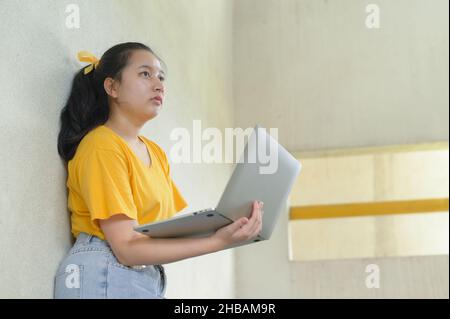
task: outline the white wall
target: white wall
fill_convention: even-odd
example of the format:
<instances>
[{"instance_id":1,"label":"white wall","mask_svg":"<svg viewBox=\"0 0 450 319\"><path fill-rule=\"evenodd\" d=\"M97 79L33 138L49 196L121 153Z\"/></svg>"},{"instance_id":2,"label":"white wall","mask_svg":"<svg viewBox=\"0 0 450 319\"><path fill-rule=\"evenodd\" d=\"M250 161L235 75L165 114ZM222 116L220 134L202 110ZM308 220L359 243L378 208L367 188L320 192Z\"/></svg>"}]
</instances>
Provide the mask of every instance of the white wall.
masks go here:
<instances>
[{"instance_id":1,"label":"white wall","mask_svg":"<svg viewBox=\"0 0 450 319\"><path fill-rule=\"evenodd\" d=\"M234 74L235 126L240 127L251 127L257 122L268 128L278 128L278 138L292 153L315 150L448 141L448 1L444 0L376 0L237 0L234 9ZM288 208L270 241L236 249L237 297L244 298L333 298L403 297L448 298L448 256L359 259L296 263L288 260ZM381 10L381 29L371 31L365 27L365 6L370 3L377 3ZM365 266L371 263L379 264L381 272L381 288L376 290L367 289L365 285Z\"/></svg>"},{"instance_id":2,"label":"white wall","mask_svg":"<svg viewBox=\"0 0 450 319\"><path fill-rule=\"evenodd\" d=\"M448 0L376 0L237 0L234 6L234 75L239 80L234 81L236 126L250 126L257 121L266 126L280 128L279 138L290 150L297 151L396 144L404 144L448 140L449 97L448 34ZM367 29L365 25L366 14L365 9L368 3L377 3L380 8L380 29Z\"/></svg>"},{"instance_id":3,"label":"white wall","mask_svg":"<svg viewBox=\"0 0 450 319\"><path fill-rule=\"evenodd\" d=\"M221 128L233 126L231 73L232 43L232 0L157 0L149 1L127 0L27 1L1 0L0 5L0 54L0 108L1 148L0 159L0 298L51 298L53 291L53 276L59 262L71 245L69 215L67 210L66 175L56 147L60 111L68 95L74 74L82 65L76 59L77 50L88 50L100 57L105 50L120 42L139 41L147 44L161 56L168 66L168 95L162 114L144 127L142 134L156 141L168 152L171 145L169 134L173 127L192 127L192 119L201 119L205 125ZM234 295L233 256L231 250L211 255L167 265L169 284L166 297L230 297ZM215 204L227 180L230 170L229 166L197 165L172 165L172 175L192 209ZM77 3L80 9L80 29L69 29L65 27L66 4Z\"/></svg>"}]
</instances>

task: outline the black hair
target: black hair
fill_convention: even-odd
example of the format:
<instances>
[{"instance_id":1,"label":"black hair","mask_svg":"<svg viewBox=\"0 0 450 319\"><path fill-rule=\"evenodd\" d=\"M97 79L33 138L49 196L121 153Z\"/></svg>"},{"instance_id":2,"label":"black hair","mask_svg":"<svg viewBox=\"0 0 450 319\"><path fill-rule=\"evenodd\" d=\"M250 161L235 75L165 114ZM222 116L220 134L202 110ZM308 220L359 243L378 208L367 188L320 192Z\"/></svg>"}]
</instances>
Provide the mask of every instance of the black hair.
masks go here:
<instances>
[{"instance_id":1,"label":"black hair","mask_svg":"<svg viewBox=\"0 0 450 319\"><path fill-rule=\"evenodd\" d=\"M107 50L102 56L97 67L88 74L84 74L85 67L78 71L74 77L71 90L70 95L60 115L60 128L57 146L59 155L66 163L72 159L81 140L87 133L96 127L105 123L108 119L110 111L108 100L108 96L104 88L104 81L108 76L120 82L122 71L126 66L130 57L134 50L146 50L152 53L160 62L164 63L149 47L141 43L133 42L126 42L114 46Z\"/></svg>"}]
</instances>

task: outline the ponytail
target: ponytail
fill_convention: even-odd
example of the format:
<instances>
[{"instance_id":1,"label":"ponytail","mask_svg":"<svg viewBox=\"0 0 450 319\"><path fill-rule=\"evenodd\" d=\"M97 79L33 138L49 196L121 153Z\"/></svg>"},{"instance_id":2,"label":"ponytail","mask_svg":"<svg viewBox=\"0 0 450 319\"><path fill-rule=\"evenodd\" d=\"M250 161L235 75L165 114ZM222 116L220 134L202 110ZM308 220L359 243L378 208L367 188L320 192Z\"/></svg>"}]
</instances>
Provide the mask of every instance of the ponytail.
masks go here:
<instances>
[{"instance_id":1,"label":"ponytail","mask_svg":"<svg viewBox=\"0 0 450 319\"><path fill-rule=\"evenodd\" d=\"M63 159L67 162L73 158L77 147L82 138L93 128L106 122L109 114L109 108L108 103L100 103L101 100L105 100L106 96L103 98L98 98L102 94L107 95L105 92L99 94L95 88L93 77L94 72L85 75L82 68L75 76L73 80L71 92L68 100L60 115L60 130L58 138L58 152Z\"/></svg>"}]
</instances>

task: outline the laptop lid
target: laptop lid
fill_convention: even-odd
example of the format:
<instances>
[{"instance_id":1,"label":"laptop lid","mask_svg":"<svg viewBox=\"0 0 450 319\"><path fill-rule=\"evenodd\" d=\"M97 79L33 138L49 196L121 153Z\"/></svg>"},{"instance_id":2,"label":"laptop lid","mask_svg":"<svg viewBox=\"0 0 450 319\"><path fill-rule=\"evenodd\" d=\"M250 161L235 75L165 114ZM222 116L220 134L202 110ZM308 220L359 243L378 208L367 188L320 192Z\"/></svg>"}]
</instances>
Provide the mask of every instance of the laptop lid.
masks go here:
<instances>
[{"instance_id":1,"label":"laptop lid","mask_svg":"<svg viewBox=\"0 0 450 319\"><path fill-rule=\"evenodd\" d=\"M237 220L243 216L249 216L252 209L252 202L255 200L260 200L264 202L264 211L261 237L268 240L274 229L280 213L292 189L294 183L302 167L300 162L296 159L282 146L271 136L267 133L266 129L256 125L251 134L245 147L244 151L235 167L231 177L228 182L217 206L216 211L233 220Z\"/></svg>"}]
</instances>

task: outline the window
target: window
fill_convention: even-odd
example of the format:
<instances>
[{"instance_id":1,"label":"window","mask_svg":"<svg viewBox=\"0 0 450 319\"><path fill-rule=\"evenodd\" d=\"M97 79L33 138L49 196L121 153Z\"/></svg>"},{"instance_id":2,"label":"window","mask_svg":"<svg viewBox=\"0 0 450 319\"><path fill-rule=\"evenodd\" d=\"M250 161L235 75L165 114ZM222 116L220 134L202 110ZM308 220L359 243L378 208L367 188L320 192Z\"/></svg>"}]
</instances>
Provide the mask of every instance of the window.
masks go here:
<instances>
[{"instance_id":1,"label":"window","mask_svg":"<svg viewBox=\"0 0 450 319\"><path fill-rule=\"evenodd\" d=\"M335 259L449 254L449 224L448 205L449 183L449 162L448 143L434 143L432 144L345 150L296 154L303 164L303 168L290 197L290 218L289 225L290 259L297 261Z\"/></svg>"}]
</instances>

